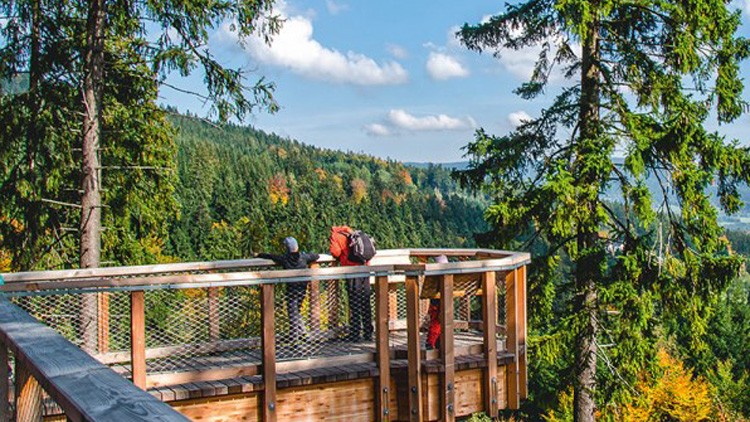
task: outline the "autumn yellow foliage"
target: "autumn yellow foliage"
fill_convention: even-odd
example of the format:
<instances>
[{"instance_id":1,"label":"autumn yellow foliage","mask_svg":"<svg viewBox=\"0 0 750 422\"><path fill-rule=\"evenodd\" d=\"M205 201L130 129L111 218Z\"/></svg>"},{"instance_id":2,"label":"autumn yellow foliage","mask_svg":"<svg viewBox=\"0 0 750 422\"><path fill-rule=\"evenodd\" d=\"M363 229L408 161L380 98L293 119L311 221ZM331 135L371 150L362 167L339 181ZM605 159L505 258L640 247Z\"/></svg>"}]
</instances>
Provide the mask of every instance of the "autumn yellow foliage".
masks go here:
<instances>
[{"instance_id":1,"label":"autumn yellow foliage","mask_svg":"<svg viewBox=\"0 0 750 422\"><path fill-rule=\"evenodd\" d=\"M272 204L280 203L284 205L288 204L290 190L287 184L286 178L282 173L278 173L269 180L269 197Z\"/></svg>"},{"instance_id":2,"label":"autumn yellow foliage","mask_svg":"<svg viewBox=\"0 0 750 422\"><path fill-rule=\"evenodd\" d=\"M327 173L324 169L320 168L316 168L314 171L316 174L319 180L322 181L326 179L327 177Z\"/></svg>"},{"instance_id":3,"label":"autumn yellow foliage","mask_svg":"<svg viewBox=\"0 0 750 422\"><path fill-rule=\"evenodd\" d=\"M367 194L367 188L366 183L363 179L356 178L351 181L352 195L352 199L355 203L359 204L366 198Z\"/></svg>"},{"instance_id":4,"label":"autumn yellow foliage","mask_svg":"<svg viewBox=\"0 0 750 422\"><path fill-rule=\"evenodd\" d=\"M691 372L683 367L682 362L671 356L664 350L660 350L657 354L658 371L656 377L645 377L635 386L639 394L633 402L625 405L619 420L623 422L660 421L674 421L697 422L711 420L714 408L710 393L709 384L701 377L693 378Z\"/></svg>"}]
</instances>

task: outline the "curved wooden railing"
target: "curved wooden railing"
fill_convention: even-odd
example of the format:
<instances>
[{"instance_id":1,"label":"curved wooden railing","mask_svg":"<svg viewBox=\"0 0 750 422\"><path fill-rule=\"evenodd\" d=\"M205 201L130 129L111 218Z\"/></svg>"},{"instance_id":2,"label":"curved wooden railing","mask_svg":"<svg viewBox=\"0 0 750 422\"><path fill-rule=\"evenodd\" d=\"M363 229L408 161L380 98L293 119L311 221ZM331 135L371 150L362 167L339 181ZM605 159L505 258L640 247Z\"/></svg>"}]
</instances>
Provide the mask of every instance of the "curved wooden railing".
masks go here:
<instances>
[{"instance_id":1,"label":"curved wooden railing","mask_svg":"<svg viewBox=\"0 0 750 422\"><path fill-rule=\"evenodd\" d=\"M420 371L422 367L419 338L419 289L426 277L436 280L441 297L454 297L453 288L454 277L471 274L479 276L482 290L483 354L486 360L484 381L485 407L490 416L497 416L498 404L492 392L497 390L497 313L496 276L505 277L506 351L515 357L507 367L508 408L518 408L521 399L526 397L526 266L530 261L530 254L486 249L401 249L379 251L369 266L312 268L303 270L266 270L273 262L261 259L73 270L3 274L6 283L0 290L14 295L58 294L71 291L79 294L129 291L130 297L131 362L133 383L142 388L147 387L146 370L144 292L165 289L208 289L208 301L219 288L237 286L260 286L261 332L263 391L263 420L275 420L276 384L277 363L274 330L274 287L280 283L371 277L375 290L376 361L378 368L377 420L391 420L387 393L390 382L388 339L389 326L388 307L389 286L395 278L405 285L406 296L408 371L410 420L422 420ZM442 385L453 385L453 301L440 301L440 320L445 332L444 345L438 353L444 369L440 375ZM76 415L77 410L66 403L66 387L73 388L71 384L56 386L50 384L48 392L66 412ZM453 420L454 391L442 388L443 420ZM40 355L33 367L38 368L46 363L56 366L54 356ZM0 337L15 354L19 344L11 337ZM453 263L434 263L432 259L440 254L452 257ZM97 365L97 374L105 372L91 357L67 343ZM333 262L332 257L323 255L319 263L326 265ZM32 374L45 380L51 377L39 372ZM12 313L17 318L25 312L17 308ZM0 311L13 305L4 300ZM27 314L24 321L31 323L34 319ZM31 341L25 350L35 350ZM209 317L209 324L214 323L216 317ZM107 372L106 377L118 376Z\"/></svg>"},{"instance_id":2,"label":"curved wooden railing","mask_svg":"<svg viewBox=\"0 0 750 422\"><path fill-rule=\"evenodd\" d=\"M7 399L0 400L0 421L42 421L42 388L63 409L68 420L75 421L188 421L185 417L166 404L151 396L94 359L50 328L38 322L26 312L11 303L4 296L0 298L0 396ZM12 351L15 362L15 384L13 413L9 407L9 373L8 350Z\"/></svg>"}]
</instances>

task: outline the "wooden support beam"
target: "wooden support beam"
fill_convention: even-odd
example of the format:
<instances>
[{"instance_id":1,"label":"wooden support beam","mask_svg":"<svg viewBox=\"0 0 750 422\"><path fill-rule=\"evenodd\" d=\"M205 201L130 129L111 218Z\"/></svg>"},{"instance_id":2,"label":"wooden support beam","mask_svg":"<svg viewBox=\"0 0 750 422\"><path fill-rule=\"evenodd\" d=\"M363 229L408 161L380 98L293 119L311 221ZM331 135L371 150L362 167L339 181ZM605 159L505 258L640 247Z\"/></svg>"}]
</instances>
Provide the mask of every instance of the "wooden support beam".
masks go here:
<instances>
[{"instance_id":1,"label":"wooden support beam","mask_svg":"<svg viewBox=\"0 0 750 422\"><path fill-rule=\"evenodd\" d=\"M497 417L499 406L497 400L498 385L497 384L497 340L496 336L497 314L496 273L490 271L482 274L482 287L483 291L482 300L483 304L482 308L483 312L484 333L483 346L486 365L482 387L484 401L484 405L487 415L491 418Z\"/></svg>"},{"instance_id":2,"label":"wooden support beam","mask_svg":"<svg viewBox=\"0 0 750 422\"><path fill-rule=\"evenodd\" d=\"M220 337L220 323L219 302L220 288L215 287L207 288L208 312L209 341L217 341Z\"/></svg>"},{"instance_id":3,"label":"wooden support beam","mask_svg":"<svg viewBox=\"0 0 750 422\"><path fill-rule=\"evenodd\" d=\"M131 327L131 369L133 382L137 387L146 390L146 363L145 350L146 346L145 333L145 291L133 291L130 293Z\"/></svg>"},{"instance_id":4,"label":"wooden support beam","mask_svg":"<svg viewBox=\"0 0 750 422\"><path fill-rule=\"evenodd\" d=\"M518 353L519 371L519 385L520 399L528 399L527 360L527 292L526 265L518 268L519 298L518 302L519 306L519 316L518 320L519 324L518 331L519 335L518 339L519 349Z\"/></svg>"},{"instance_id":5,"label":"wooden support beam","mask_svg":"<svg viewBox=\"0 0 750 422\"><path fill-rule=\"evenodd\" d=\"M321 306L320 301L320 280L314 279L309 284L310 293L309 294L310 320L310 325L312 333L317 333L320 331L321 317L320 310ZM319 263L311 263L309 268L314 269L320 268Z\"/></svg>"},{"instance_id":6,"label":"wooden support beam","mask_svg":"<svg viewBox=\"0 0 750 422\"><path fill-rule=\"evenodd\" d=\"M520 405L519 376L519 334L519 293L518 270L512 270L507 273L505 278L506 298L506 327L507 325L506 348L507 352L514 355L514 360L506 365L506 371L508 406L509 409L518 409Z\"/></svg>"},{"instance_id":7,"label":"wooden support beam","mask_svg":"<svg viewBox=\"0 0 750 422\"><path fill-rule=\"evenodd\" d=\"M442 393L440 394L442 406L442 421L449 422L455 421L455 377L454 330L454 310L453 287L453 275L448 274L442 276L440 287L440 323L441 327L440 344L440 357L443 364L444 370L440 375L441 379L440 385Z\"/></svg>"},{"instance_id":8,"label":"wooden support beam","mask_svg":"<svg viewBox=\"0 0 750 422\"><path fill-rule=\"evenodd\" d=\"M419 280L415 277L406 277L407 328L407 344L408 366L408 388L409 420L415 422L421 422L423 410L422 401L421 364L421 344L419 334L420 323L419 316Z\"/></svg>"},{"instance_id":9,"label":"wooden support beam","mask_svg":"<svg viewBox=\"0 0 750 422\"><path fill-rule=\"evenodd\" d=\"M43 417L43 391L41 386L37 380L32 376L29 369L23 361L17 358L15 369L16 369L15 376L16 387L15 392L15 408L15 421L20 422L41 422Z\"/></svg>"},{"instance_id":10,"label":"wooden support beam","mask_svg":"<svg viewBox=\"0 0 750 422\"><path fill-rule=\"evenodd\" d=\"M261 413L263 421L277 421L276 374L275 337L274 292L274 284L263 284L261 288L262 293L261 308L262 340L262 345L263 355L262 359L263 373L263 382L264 388L262 401L263 405Z\"/></svg>"},{"instance_id":11,"label":"wooden support beam","mask_svg":"<svg viewBox=\"0 0 750 422\"><path fill-rule=\"evenodd\" d=\"M375 285L376 321L376 356L378 368L378 378L376 384L375 397L376 405L375 409L377 421L391 421L390 401L391 393L389 346L389 289L387 277L377 277Z\"/></svg>"},{"instance_id":12,"label":"wooden support beam","mask_svg":"<svg viewBox=\"0 0 750 422\"><path fill-rule=\"evenodd\" d=\"M110 293L108 292L97 293L98 303L98 353L107 353L109 350L109 311Z\"/></svg>"},{"instance_id":13,"label":"wooden support beam","mask_svg":"<svg viewBox=\"0 0 750 422\"><path fill-rule=\"evenodd\" d=\"M0 344L0 422L9 422L11 418L9 403L10 396L9 394L10 390L8 349L5 344Z\"/></svg>"},{"instance_id":14,"label":"wooden support beam","mask_svg":"<svg viewBox=\"0 0 750 422\"><path fill-rule=\"evenodd\" d=\"M327 302L330 304L328 309L329 315L328 314L329 329L334 328L339 326L340 299L341 281L335 281L335 279L329 287L328 296Z\"/></svg>"}]
</instances>

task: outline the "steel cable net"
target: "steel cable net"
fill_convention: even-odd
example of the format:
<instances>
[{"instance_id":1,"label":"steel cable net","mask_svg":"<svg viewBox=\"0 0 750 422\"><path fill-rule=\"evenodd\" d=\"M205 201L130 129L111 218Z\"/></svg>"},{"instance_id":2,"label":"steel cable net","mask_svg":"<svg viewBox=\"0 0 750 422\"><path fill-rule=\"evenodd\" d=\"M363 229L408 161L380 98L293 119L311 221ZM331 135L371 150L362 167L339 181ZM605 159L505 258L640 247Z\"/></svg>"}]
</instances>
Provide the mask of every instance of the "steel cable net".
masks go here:
<instances>
[{"instance_id":1,"label":"steel cable net","mask_svg":"<svg viewBox=\"0 0 750 422\"><path fill-rule=\"evenodd\" d=\"M389 283L389 302L388 306L389 322L389 342L391 346L396 349L396 358L406 358L407 343L408 339L407 330L407 307L406 286L405 281L399 281L397 278L396 281ZM421 298L418 301L420 344L424 349L427 336L427 332L429 320L428 312L429 304L429 299ZM422 291L423 282L418 281L418 291Z\"/></svg>"},{"instance_id":2,"label":"steel cable net","mask_svg":"<svg viewBox=\"0 0 750 422\"><path fill-rule=\"evenodd\" d=\"M146 332L147 370L148 374L214 369L259 364L262 356L260 335L261 325L260 288L256 286L240 286L236 287L220 287L172 290L156 290L146 292Z\"/></svg>"},{"instance_id":3,"label":"steel cable net","mask_svg":"<svg viewBox=\"0 0 750 422\"><path fill-rule=\"evenodd\" d=\"M483 316L481 280L483 274L477 273L472 274L454 275L454 347L457 353L464 354L470 354L481 353L481 346L483 343Z\"/></svg>"},{"instance_id":4,"label":"steel cable net","mask_svg":"<svg viewBox=\"0 0 750 422\"><path fill-rule=\"evenodd\" d=\"M87 336L89 337L88 351L95 354L98 350L97 333L97 316L98 302L97 294L89 294L85 295L68 293L36 295L11 296L11 301L41 322L54 329L68 340L84 349Z\"/></svg>"},{"instance_id":5,"label":"steel cable net","mask_svg":"<svg viewBox=\"0 0 750 422\"><path fill-rule=\"evenodd\" d=\"M315 358L329 358L364 353L374 352L372 314L372 303L368 276L357 279L300 281L274 285L276 358L280 361ZM332 359L331 364L337 362Z\"/></svg>"}]
</instances>

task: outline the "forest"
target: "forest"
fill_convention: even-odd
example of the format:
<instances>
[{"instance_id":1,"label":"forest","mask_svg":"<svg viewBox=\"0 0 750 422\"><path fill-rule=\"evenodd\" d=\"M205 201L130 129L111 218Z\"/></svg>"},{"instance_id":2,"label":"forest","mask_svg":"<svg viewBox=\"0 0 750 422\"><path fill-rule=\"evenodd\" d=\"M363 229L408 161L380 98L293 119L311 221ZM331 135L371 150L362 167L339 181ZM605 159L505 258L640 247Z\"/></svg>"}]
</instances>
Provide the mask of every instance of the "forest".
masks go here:
<instances>
[{"instance_id":1,"label":"forest","mask_svg":"<svg viewBox=\"0 0 750 422\"><path fill-rule=\"evenodd\" d=\"M371 233L380 248L433 247L475 247L474 234L488 229L482 215L487 200L459 188L448 170L436 165L419 168L360 154L348 153L317 148L250 128L230 125L219 127L188 117L173 117L172 121L177 129L177 164L178 179L175 190L179 207L179 218L171 218L168 224L169 239L163 253L181 261L242 258L261 251L278 251L285 236L295 236L304 250L326 253L331 226L345 224Z\"/></svg>"}]
</instances>

